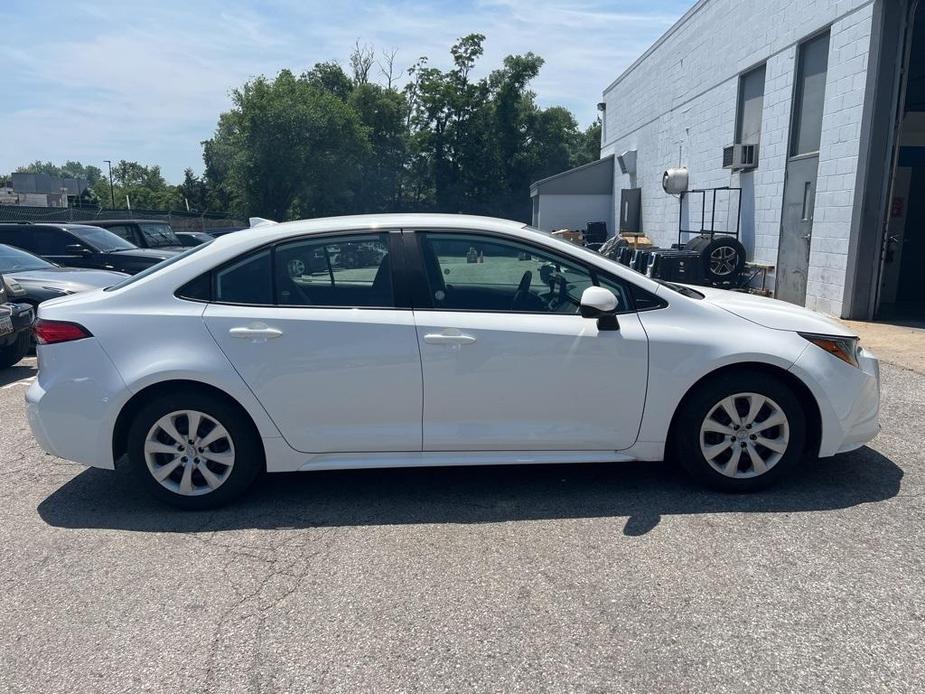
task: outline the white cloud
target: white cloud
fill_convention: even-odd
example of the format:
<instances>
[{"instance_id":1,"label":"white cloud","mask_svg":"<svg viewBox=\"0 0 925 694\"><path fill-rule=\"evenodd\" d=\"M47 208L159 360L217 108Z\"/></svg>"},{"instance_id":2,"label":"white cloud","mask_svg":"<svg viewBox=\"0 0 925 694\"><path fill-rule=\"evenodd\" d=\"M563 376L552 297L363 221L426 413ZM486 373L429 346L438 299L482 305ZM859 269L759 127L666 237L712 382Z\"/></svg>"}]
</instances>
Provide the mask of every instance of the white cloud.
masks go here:
<instances>
[{"instance_id":1,"label":"white cloud","mask_svg":"<svg viewBox=\"0 0 925 694\"><path fill-rule=\"evenodd\" d=\"M169 179L178 180L186 166L202 169L200 141L211 135L219 113L229 107L229 91L256 74L272 74L284 66L300 71L323 59L345 60L355 40L398 50L396 65L403 69L425 54L437 65L447 65L450 45L462 34L478 32L487 36L480 74L497 66L506 54L532 51L545 59L545 66L533 87L543 105L562 104L571 108L582 123L591 122L603 88L682 14L688 4L679 0L657 3L536 0L480 0L473 2L336 2L277 0L258 6L236 0L195 3L167 0L158 4L121 2L59 5L52 13L37 3L19 13L19 25L8 27L7 42L0 49L6 68L0 76L0 96L4 104L4 134L0 140L0 172L35 159L76 159L98 164L103 159L132 159L161 164Z\"/></svg>"}]
</instances>

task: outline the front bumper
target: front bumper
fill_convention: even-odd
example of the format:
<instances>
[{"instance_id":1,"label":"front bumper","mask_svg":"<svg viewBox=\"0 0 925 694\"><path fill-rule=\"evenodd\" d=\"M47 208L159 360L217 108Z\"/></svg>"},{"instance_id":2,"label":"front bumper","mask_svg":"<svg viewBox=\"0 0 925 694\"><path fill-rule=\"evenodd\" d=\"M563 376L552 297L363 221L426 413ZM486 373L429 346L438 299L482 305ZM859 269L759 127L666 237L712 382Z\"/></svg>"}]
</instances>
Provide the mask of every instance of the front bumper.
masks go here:
<instances>
[{"instance_id":1,"label":"front bumper","mask_svg":"<svg viewBox=\"0 0 925 694\"><path fill-rule=\"evenodd\" d=\"M873 354L863 349L859 352L859 368L849 365L813 345L809 344L791 369L811 389L819 407L822 427L819 454L822 458L857 449L875 437L879 432L880 383L879 362Z\"/></svg>"}]
</instances>

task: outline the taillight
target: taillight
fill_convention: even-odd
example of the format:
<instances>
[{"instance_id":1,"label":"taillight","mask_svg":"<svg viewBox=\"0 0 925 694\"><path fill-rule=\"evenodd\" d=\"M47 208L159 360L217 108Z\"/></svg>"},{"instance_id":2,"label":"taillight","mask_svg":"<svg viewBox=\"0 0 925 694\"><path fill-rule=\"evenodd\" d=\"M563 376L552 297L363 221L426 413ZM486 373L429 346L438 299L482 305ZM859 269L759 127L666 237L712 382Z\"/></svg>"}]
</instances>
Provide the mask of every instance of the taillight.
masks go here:
<instances>
[{"instance_id":1,"label":"taillight","mask_svg":"<svg viewBox=\"0 0 925 694\"><path fill-rule=\"evenodd\" d=\"M61 321L38 319L33 328L34 335L37 343L45 345L71 341L92 337L92 334L85 328L77 323Z\"/></svg>"}]
</instances>

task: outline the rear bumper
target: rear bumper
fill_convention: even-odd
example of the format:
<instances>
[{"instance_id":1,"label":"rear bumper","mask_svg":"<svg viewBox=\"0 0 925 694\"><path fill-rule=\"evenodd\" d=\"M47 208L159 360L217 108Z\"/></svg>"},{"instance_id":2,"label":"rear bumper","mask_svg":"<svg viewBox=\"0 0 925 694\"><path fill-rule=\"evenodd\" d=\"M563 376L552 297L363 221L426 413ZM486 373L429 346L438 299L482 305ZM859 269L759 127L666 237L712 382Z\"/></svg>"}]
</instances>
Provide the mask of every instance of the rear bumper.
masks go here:
<instances>
[{"instance_id":1,"label":"rear bumper","mask_svg":"<svg viewBox=\"0 0 925 694\"><path fill-rule=\"evenodd\" d=\"M112 433L116 417L126 392L125 385L109 358L94 338L57 345L39 345L37 351L40 368L37 379L31 384L26 394L27 417L34 436L42 449L53 455L89 466L112 469L114 465L112 454Z\"/></svg>"},{"instance_id":2,"label":"rear bumper","mask_svg":"<svg viewBox=\"0 0 925 694\"><path fill-rule=\"evenodd\" d=\"M878 360L873 354L862 349L859 358L859 368L849 365L813 346L808 346L794 365L791 370L808 385L815 395L820 412L822 427L819 456L826 457L857 449L872 439L879 433L880 381Z\"/></svg>"}]
</instances>

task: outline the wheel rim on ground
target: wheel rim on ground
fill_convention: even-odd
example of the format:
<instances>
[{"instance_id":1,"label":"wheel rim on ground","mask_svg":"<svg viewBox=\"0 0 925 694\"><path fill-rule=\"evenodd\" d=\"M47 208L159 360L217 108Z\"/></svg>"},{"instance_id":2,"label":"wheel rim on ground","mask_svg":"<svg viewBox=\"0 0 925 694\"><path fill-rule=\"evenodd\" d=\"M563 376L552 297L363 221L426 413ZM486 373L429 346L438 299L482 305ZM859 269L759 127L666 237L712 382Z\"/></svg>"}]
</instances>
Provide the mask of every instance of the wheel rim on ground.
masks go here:
<instances>
[{"instance_id":1,"label":"wheel rim on ground","mask_svg":"<svg viewBox=\"0 0 925 694\"><path fill-rule=\"evenodd\" d=\"M225 427L212 416L196 410L178 410L165 415L156 421L145 438L144 455L149 472L159 484L174 493L185 496L198 496L212 492L223 484L231 474L235 460L235 450L231 436Z\"/></svg>"},{"instance_id":2,"label":"wheel rim on ground","mask_svg":"<svg viewBox=\"0 0 925 694\"><path fill-rule=\"evenodd\" d=\"M738 252L732 246L725 245L715 248L710 254L710 268L713 273L718 276L725 276L733 273L737 264Z\"/></svg>"},{"instance_id":3,"label":"wheel rim on ground","mask_svg":"<svg viewBox=\"0 0 925 694\"><path fill-rule=\"evenodd\" d=\"M705 417L700 430L700 446L703 456L713 469L725 476L735 478L757 477L766 473L778 463L786 452L790 437L789 421L782 408L772 398L756 393L740 393L726 397L714 405Z\"/></svg>"}]
</instances>

